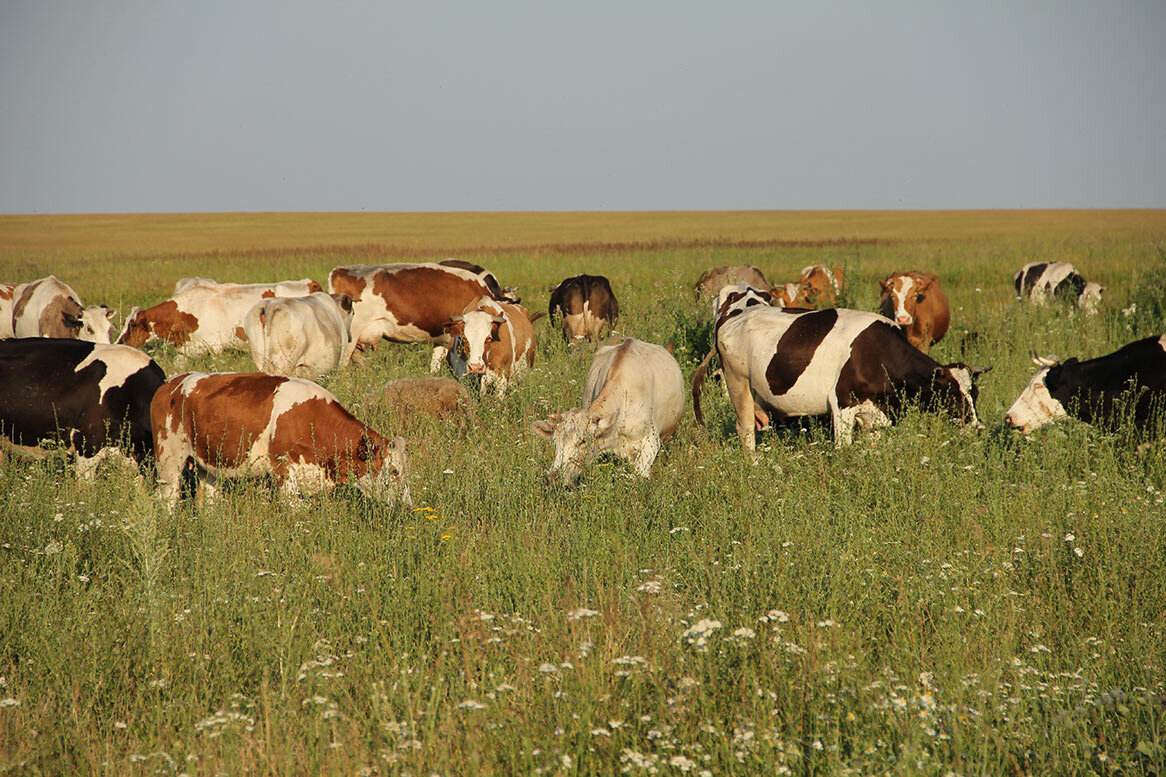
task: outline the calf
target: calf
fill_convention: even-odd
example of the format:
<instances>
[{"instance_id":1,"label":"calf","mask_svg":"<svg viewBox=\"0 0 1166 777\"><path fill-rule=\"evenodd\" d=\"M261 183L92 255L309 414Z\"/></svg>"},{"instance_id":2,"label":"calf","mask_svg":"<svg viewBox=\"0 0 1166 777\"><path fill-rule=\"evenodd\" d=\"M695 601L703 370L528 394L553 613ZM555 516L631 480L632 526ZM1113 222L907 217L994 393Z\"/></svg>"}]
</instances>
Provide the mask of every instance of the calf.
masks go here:
<instances>
[{"instance_id":1,"label":"calf","mask_svg":"<svg viewBox=\"0 0 1166 777\"><path fill-rule=\"evenodd\" d=\"M447 378L405 378L388 381L382 392L382 403L394 417L403 420L421 416L428 416L443 420L452 420L458 427L464 427L467 418L474 418L473 405L468 392L458 381Z\"/></svg>"},{"instance_id":2,"label":"calf","mask_svg":"<svg viewBox=\"0 0 1166 777\"><path fill-rule=\"evenodd\" d=\"M961 422L980 427L975 408L975 376L984 371L957 364L941 365L910 345L900 329L880 315L854 310L792 311L757 305L745 310L739 305L725 305L715 327L716 348L721 361L728 390L737 418L736 429L746 451L755 451L754 432L763 411L783 418L831 414L836 445L848 444L852 440L854 425L877 426L892 424L909 401L940 406ZM693 395L698 420L703 422L699 407L701 375L694 375Z\"/></svg>"},{"instance_id":3,"label":"calf","mask_svg":"<svg viewBox=\"0 0 1166 777\"><path fill-rule=\"evenodd\" d=\"M430 373L438 372L452 339L444 327L452 317L459 314L472 302L483 296L494 298L486 281L468 269L434 263L401 263L384 265L355 265L334 267L329 276L329 292L349 295L354 300L350 342L341 363L349 361L358 346L375 346L382 338L397 342L427 342L436 344L430 364Z\"/></svg>"},{"instance_id":4,"label":"calf","mask_svg":"<svg viewBox=\"0 0 1166 777\"><path fill-rule=\"evenodd\" d=\"M749 265L734 265L732 266L722 266L707 270L701 274L694 287L694 296L698 299L702 296L717 291L727 285L742 282L759 289L770 289L770 284L763 272L755 266Z\"/></svg>"},{"instance_id":5,"label":"calf","mask_svg":"<svg viewBox=\"0 0 1166 777\"><path fill-rule=\"evenodd\" d=\"M287 296L304 296L320 290L319 285L309 279L267 284L222 284L190 286L170 299L144 310L135 306L127 317L117 343L139 347L157 338L173 344L181 355L190 356L220 352L226 349L243 349L246 336L244 320L249 310L263 300L278 297L280 291Z\"/></svg>"},{"instance_id":6,"label":"calf","mask_svg":"<svg viewBox=\"0 0 1166 777\"><path fill-rule=\"evenodd\" d=\"M15 286L12 290L11 324L14 337L35 337L72 338L106 344L111 343L113 328L112 320L115 310L102 306L83 306L76 292L51 274L46 278Z\"/></svg>"},{"instance_id":7,"label":"calf","mask_svg":"<svg viewBox=\"0 0 1166 777\"><path fill-rule=\"evenodd\" d=\"M89 477L100 461L112 455L119 456L122 447L140 464L153 452L149 407L154 392L166 380L161 368L144 353L129 347L65 339L27 338L0 341L0 436L5 443L25 453L35 453L42 442L60 439L77 457L77 473Z\"/></svg>"},{"instance_id":8,"label":"calf","mask_svg":"<svg viewBox=\"0 0 1166 777\"><path fill-rule=\"evenodd\" d=\"M879 283L882 290L879 313L892 320L903 329L909 342L924 353L928 353L932 344L941 340L948 330L950 322L950 308L937 275L913 270L908 273L895 272Z\"/></svg>"},{"instance_id":9,"label":"calf","mask_svg":"<svg viewBox=\"0 0 1166 777\"><path fill-rule=\"evenodd\" d=\"M584 466L599 454L610 453L631 463L638 474L646 478L663 442L676 431L684 410L684 380L675 358L662 347L629 338L618 345L602 347L596 352L586 378L583 395L584 409L574 409L534 423L534 432L555 442L555 460L547 476L548 481L569 484L578 478Z\"/></svg>"},{"instance_id":10,"label":"calf","mask_svg":"<svg viewBox=\"0 0 1166 777\"><path fill-rule=\"evenodd\" d=\"M278 297L261 301L248 311L243 324L253 361L258 369L268 373L313 378L337 368L349 341L349 328L352 318L352 299L346 295L332 295L316 292L304 297Z\"/></svg>"},{"instance_id":11,"label":"calf","mask_svg":"<svg viewBox=\"0 0 1166 777\"><path fill-rule=\"evenodd\" d=\"M1149 337L1126 345L1114 353L1081 362L1074 357L1061 364L1054 358L1032 357L1041 368L1007 412L1004 422L1025 434L1059 419L1069 416L1113 430L1124 420L1130 420L1139 433L1151 431L1156 418L1166 406L1166 335Z\"/></svg>"},{"instance_id":12,"label":"calf","mask_svg":"<svg viewBox=\"0 0 1166 777\"><path fill-rule=\"evenodd\" d=\"M591 341L598 339L603 328L614 329L619 313L618 302L606 277L582 274L562 280L552 291L547 311L551 318L560 316L565 339L569 342L584 339Z\"/></svg>"},{"instance_id":13,"label":"calf","mask_svg":"<svg viewBox=\"0 0 1166 777\"><path fill-rule=\"evenodd\" d=\"M305 379L258 374L223 373L211 374L191 372L172 377L156 393L150 407L157 470L163 498L172 508L179 500L182 473L188 462L193 462L198 478L212 496L219 477L273 476L285 497L330 491L339 483L351 483L370 497L384 502L395 496L409 504L409 493L405 478L406 458L403 437L389 440L356 419L328 391Z\"/></svg>"},{"instance_id":14,"label":"calf","mask_svg":"<svg viewBox=\"0 0 1166 777\"><path fill-rule=\"evenodd\" d=\"M511 383L519 380L535 361L535 335L526 309L521 306L497 301L488 297L480 297L465 308L462 313L452 317L446 328L447 334L457 343L449 355L455 374L459 374L459 367L463 365L466 372L481 376L480 390L484 395L492 385L499 397L503 396Z\"/></svg>"},{"instance_id":15,"label":"calf","mask_svg":"<svg viewBox=\"0 0 1166 777\"><path fill-rule=\"evenodd\" d=\"M1075 301L1078 307L1085 312L1091 314L1096 313L1099 308L1104 287L1099 284L1086 281L1072 264L1067 262L1033 262L1024 265L1013 277L1017 297L1021 300L1027 299L1037 306L1044 306L1050 298L1062 299Z\"/></svg>"}]
</instances>

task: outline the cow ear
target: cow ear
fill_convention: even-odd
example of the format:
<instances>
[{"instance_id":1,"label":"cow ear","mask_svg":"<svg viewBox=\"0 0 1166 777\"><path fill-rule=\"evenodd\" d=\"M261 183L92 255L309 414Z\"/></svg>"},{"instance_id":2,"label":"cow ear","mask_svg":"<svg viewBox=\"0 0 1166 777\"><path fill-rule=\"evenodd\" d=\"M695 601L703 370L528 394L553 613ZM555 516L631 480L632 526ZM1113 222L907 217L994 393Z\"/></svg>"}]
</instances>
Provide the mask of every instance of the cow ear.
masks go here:
<instances>
[{"instance_id":1,"label":"cow ear","mask_svg":"<svg viewBox=\"0 0 1166 777\"><path fill-rule=\"evenodd\" d=\"M371 458L376 447L374 443L369 439L367 435L362 435L355 451L356 458L363 462L367 462Z\"/></svg>"},{"instance_id":2,"label":"cow ear","mask_svg":"<svg viewBox=\"0 0 1166 777\"><path fill-rule=\"evenodd\" d=\"M883 292L887 292L889 289L889 279L879 280L879 285Z\"/></svg>"},{"instance_id":3,"label":"cow ear","mask_svg":"<svg viewBox=\"0 0 1166 777\"><path fill-rule=\"evenodd\" d=\"M352 312L353 308L353 300L351 296L347 294L335 293L331 295L339 307L345 312Z\"/></svg>"},{"instance_id":4,"label":"cow ear","mask_svg":"<svg viewBox=\"0 0 1166 777\"><path fill-rule=\"evenodd\" d=\"M612 429L618 417L618 410L608 413L602 416L592 415L589 420L593 431L597 436L604 436Z\"/></svg>"},{"instance_id":5,"label":"cow ear","mask_svg":"<svg viewBox=\"0 0 1166 777\"><path fill-rule=\"evenodd\" d=\"M116 314L116 310L107 306L103 306L107 320L112 321Z\"/></svg>"},{"instance_id":6,"label":"cow ear","mask_svg":"<svg viewBox=\"0 0 1166 777\"><path fill-rule=\"evenodd\" d=\"M554 437L555 425L552 421L546 420L538 420L533 422L532 427L533 431L540 436L550 440Z\"/></svg>"},{"instance_id":7,"label":"cow ear","mask_svg":"<svg viewBox=\"0 0 1166 777\"><path fill-rule=\"evenodd\" d=\"M984 367L969 367L970 374L974 378L980 375L991 371L994 368L991 366Z\"/></svg>"},{"instance_id":8,"label":"cow ear","mask_svg":"<svg viewBox=\"0 0 1166 777\"><path fill-rule=\"evenodd\" d=\"M81 320L73 314L65 312L66 313L62 313L62 321L65 326L72 329L79 329L83 326Z\"/></svg>"}]
</instances>

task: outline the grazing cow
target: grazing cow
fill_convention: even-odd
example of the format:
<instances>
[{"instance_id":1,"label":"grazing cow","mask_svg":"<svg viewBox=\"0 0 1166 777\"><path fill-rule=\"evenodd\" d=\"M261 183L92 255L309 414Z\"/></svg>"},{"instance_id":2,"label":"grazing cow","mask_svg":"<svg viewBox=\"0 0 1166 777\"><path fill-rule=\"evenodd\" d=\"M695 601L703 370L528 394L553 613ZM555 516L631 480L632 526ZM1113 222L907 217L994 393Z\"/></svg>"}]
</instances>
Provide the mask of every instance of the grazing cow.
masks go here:
<instances>
[{"instance_id":1,"label":"grazing cow","mask_svg":"<svg viewBox=\"0 0 1166 777\"><path fill-rule=\"evenodd\" d=\"M313 378L337 368L349 341L349 327L352 317L352 299L346 295L330 295L319 291L304 297L279 297L263 300L248 310L243 324L253 361L260 371L274 374Z\"/></svg>"},{"instance_id":2,"label":"grazing cow","mask_svg":"<svg viewBox=\"0 0 1166 777\"><path fill-rule=\"evenodd\" d=\"M428 416L443 420L452 419L457 426L464 427L467 418L474 418L473 404L466 388L457 381L447 378L428 377L424 378L405 378L389 381L382 391L382 402L388 412L396 418L404 420L420 416Z\"/></svg>"},{"instance_id":3,"label":"grazing cow","mask_svg":"<svg viewBox=\"0 0 1166 777\"><path fill-rule=\"evenodd\" d=\"M437 263L443 266L464 269L475 274L485 282L493 298L513 304L521 303L521 299L517 294L517 287L501 287L493 273L476 264L452 258L448 258Z\"/></svg>"},{"instance_id":4,"label":"grazing cow","mask_svg":"<svg viewBox=\"0 0 1166 777\"><path fill-rule=\"evenodd\" d=\"M841 268L831 268L821 264L804 267L798 282L781 284L770 290L777 306L788 308L821 309L833 306L842 290L844 281L844 274Z\"/></svg>"},{"instance_id":5,"label":"grazing cow","mask_svg":"<svg viewBox=\"0 0 1166 777\"><path fill-rule=\"evenodd\" d=\"M12 317L13 301L12 302L14 290L18 284L14 283L0 283L0 339L9 338L14 336Z\"/></svg>"},{"instance_id":6,"label":"grazing cow","mask_svg":"<svg viewBox=\"0 0 1166 777\"><path fill-rule=\"evenodd\" d=\"M1034 362L1042 367L1007 412L1004 422L1026 434L1058 419L1071 416L1088 423L1112 429L1125 420L1131 420L1137 432L1148 432L1166 405L1166 335L1149 337L1126 345L1114 353L1081 362L1074 357L1061 364L1054 358L1033 357Z\"/></svg>"},{"instance_id":7,"label":"grazing cow","mask_svg":"<svg viewBox=\"0 0 1166 777\"><path fill-rule=\"evenodd\" d=\"M879 313L893 321L904 330L910 343L924 353L928 353L932 344L941 340L948 330L950 322L950 307L936 275L917 271L907 273L895 272L879 283L882 290Z\"/></svg>"},{"instance_id":8,"label":"grazing cow","mask_svg":"<svg viewBox=\"0 0 1166 777\"><path fill-rule=\"evenodd\" d=\"M562 280L552 291L548 307L549 317L560 316L565 339L569 342L582 339L596 340L605 326L610 329L615 326L619 313L618 302L606 277L582 274Z\"/></svg>"},{"instance_id":9,"label":"grazing cow","mask_svg":"<svg viewBox=\"0 0 1166 777\"><path fill-rule=\"evenodd\" d=\"M14 336L20 338L36 337L71 338L106 344L110 344L113 331L111 319L115 314L115 310L102 306L83 306L76 292L54 276L50 276L32 282L16 285L12 290L11 325Z\"/></svg>"},{"instance_id":10,"label":"grazing cow","mask_svg":"<svg viewBox=\"0 0 1166 777\"><path fill-rule=\"evenodd\" d=\"M662 347L629 338L617 345L602 347L596 352L586 378L583 395L584 408L551 415L548 420L534 422L534 432L555 442L555 460L547 476L548 482L573 483L584 466L597 455L610 453L629 462L640 476L647 477L663 442L676 431L684 411L684 380L679 366L674 357Z\"/></svg>"},{"instance_id":11,"label":"grazing cow","mask_svg":"<svg viewBox=\"0 0 1166 777\"><path fill-rule=\"evenodd\" d=\"M770 284L763 272L755 266L749 265L734 265L717 267L703 272L694 286L694 296L698 299L703 295L711 294L727 285L742 282L759 289L770 289Z\"/></svg>"},{"instance_id":12,"label":"grazing cow","mask_svg":"<svg viewBox=\"0 0 1166 777\"><path fill-rule=\"evenodd\" d=\"M831 414L836 445L848 444L852 439L854 425L879 426L891 424L911 400L942 406L957 420L980 428L975 408L977 392L973 378L983 371L960 364L941 365L912 346L892 322L876 314L855 310L791 311L755 303L747 309L748 297L723 307L715 326L715 340L729 394L737 416L736 429L746 451L755 451L755 427L771 412L782 418ZM694 408L699 422L703 423L699 402L703 370L693 375Z\"/></svg>"},{"instance_id":13,"label":"grazing cow","mask_svg":"<svg viewBox=\"0 0 1166 777\"><path fill-rule=\"evenodd\" d=\"M503 396L512 382L517 382L534 363L535 353L535 335L526 309L521 306L497 301L488 297L480 297L465 308L461 314L453 316L446 326L446 331L456 344L449 354L451 366L458 376L464 371L481 376L480 390L483 395L493 385L498 396Z\"/></svg>"},{"instance_id":14,"label":"grazing cow","mask_svg":"<svg viewBox=\"0 0 1166 777\"><path fill-rule=\"evenodd\" d=\"M89 477L103 458L123 455L117 446L124 446L139 464L153 452L149 405L155 391L166 380L161 368L144 353L129 347L67 339L25 338L0 341L0 439L23 453L35 453L40 442L59 439L77 455L77 473Z\"/></svg>"},{"instance_id":15,"label":"grazing cow","mask_svg":"<svg viewBox=\"0 0 1166 777\"><path fill-rule=\"evenodd\" d=\"M383 338L396 342L428 342L436 344L430 364L430 373L438 372L452 342L444 325L481 296L494 297L486 282L470 270L433 263L401 263L384 265L355 265L334 267L329 276L329 292L347 294L353 299L354 307L350 341L342 363L351 358L358 345L374 346Z\"/></svg>"},{"instance_id":16,"label":"grazing cow","mask_svg":"<svg viewBox=\"0 0 1166 777\"><path fill-rule=\"evenodd\" d=\"M1019 300L1028 299L1035 305L1044 306L1050 297L1075 301L1079 308L1089 314L1096 313L1099 308L1104 287L1094 282L1087 282L1072 264L1067 262L1033 262L1024 265L1014 276L1014 286Z\"/></svg>"},{"instance_id":17,"label":"grazing cow","mask_svg":"<svg viewBox=\"0 0 1166 777\"><path fill-rule=\"evenodd\" d=\"M369 497L385 502L396 495L409 504L409 494L405 478L406 458L403 437L389 440L356 419L325 389L304 379L261 374L222 373L212 374L192 372L172 377L156 393L150 407L157 470L163 498L172 508L179 501L182 473L188 462L194 463L197 476L213 497L218 478L272 475L285 497L331 491L338 483L352 483Z\"/></svg>"},{"instance_id":18,"label":"grazing cow","mask_svg":"<svg viewBox=\"0 0 1166 777\"><path fill-rule=\"evenodd\" d=\"M294 281L282 281L271 283L255 283L249 284L229 283L220 283L212 279L204 277L187 277L176 282L174 292L175 296L190 288L197 287L212 287L257 290L265 297L297 297L322 291L322 286L314 280L307 278Z\"/></svg>"},{"instance_id":19,"label":"grazing cow","mask_svg":"<svg viewBox=\"0 0 1166 777\"><path fill-rule=\"evenodd\" d=\"M304 296L321 290L317 282L306 279L266 284L222 284L190 286L170 299L144 310L136 306L131 309L117 343L139 347L154 339L164 340L175 346L180 354L190 356L220 352L225 349L243 349L246 336L244 320L249 310L261 301L279 296Z\"/></svg>"}]
</instances>

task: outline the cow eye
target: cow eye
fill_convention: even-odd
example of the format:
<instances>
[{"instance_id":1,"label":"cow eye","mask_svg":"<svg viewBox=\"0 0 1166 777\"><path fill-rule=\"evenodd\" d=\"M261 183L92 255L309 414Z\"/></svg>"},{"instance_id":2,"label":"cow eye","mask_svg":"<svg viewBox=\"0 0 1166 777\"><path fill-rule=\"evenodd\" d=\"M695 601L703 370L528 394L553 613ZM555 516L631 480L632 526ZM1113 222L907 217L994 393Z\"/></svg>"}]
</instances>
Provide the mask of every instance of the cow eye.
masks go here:
<instances>
[{"instance_id":1,"label":"cow eye","mask_svg":"<svg viewBox=\"0 0 1166 777\"><path fill-rule=\"evenodd\" d=\"M917 303L921 303L925 298L925 294L920 293L916 295L915 300Z\"/></svg>"}]
</instances>

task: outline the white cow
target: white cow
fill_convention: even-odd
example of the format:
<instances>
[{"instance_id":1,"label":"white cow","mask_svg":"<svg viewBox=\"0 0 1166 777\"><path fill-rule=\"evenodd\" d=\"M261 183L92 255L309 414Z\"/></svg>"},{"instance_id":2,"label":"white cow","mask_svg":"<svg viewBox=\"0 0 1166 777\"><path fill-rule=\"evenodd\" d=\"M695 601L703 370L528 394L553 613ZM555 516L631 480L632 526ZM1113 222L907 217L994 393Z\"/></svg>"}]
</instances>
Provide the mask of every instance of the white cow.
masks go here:
<instances>
[{"instance_id":1,"label":"white cow","mask_svg":"<svg viewBox=\"0 0 1166 777\"><path fill-rule=\"evenodd\" d=\"M278 297L261 301L248 311L243 324L254 363L261 371L271 374L313 378L337 368L349 342L349 329L353 312L352 299L347 295L332 295L317 292L304 297Z\"/></svg>"},{"instance_id":2,"label":"white cow","mask_svg":"<svg viewBox=\"0 0 1166 777\"><path fill-rule=\"evenodd\" d=\"M101 344L110 344L112 339L114 310L103 306L83 306L75 291L51 274L51 276L15 286L12 290L10 322L13 336L21 338L32 337L73 338Z\"/></svg>"},{"instance_id":3,"label":"white cow","mask_svg":"<svg viewBox=\"0 0 1166 777\"><path fill-rule=\"evenodd\" d=\"M674 433L680 422L685 406L685 385L680 368L674 357L663 347L628 338L618 345L602 347L597 351L587 374L583 396L584 409L574 409L534 423L534 432L555 442L555 459L546 479L570 484L579 476L584 466L597 455L609 453L628 461L639 475L647 477L663 442Z\"/></svg>"}]
</instances>

